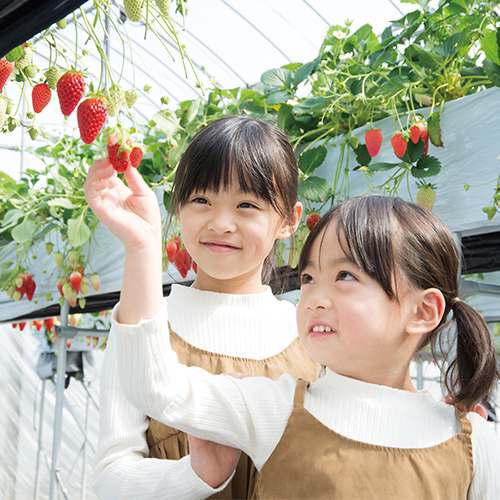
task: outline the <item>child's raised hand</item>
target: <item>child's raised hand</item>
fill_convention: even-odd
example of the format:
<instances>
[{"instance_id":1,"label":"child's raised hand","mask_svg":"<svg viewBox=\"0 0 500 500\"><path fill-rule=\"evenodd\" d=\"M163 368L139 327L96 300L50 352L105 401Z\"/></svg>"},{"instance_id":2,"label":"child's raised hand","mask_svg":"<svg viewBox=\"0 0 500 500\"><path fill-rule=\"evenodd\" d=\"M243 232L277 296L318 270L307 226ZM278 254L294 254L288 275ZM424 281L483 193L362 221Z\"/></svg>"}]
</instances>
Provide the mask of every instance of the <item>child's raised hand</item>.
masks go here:
<instances>
[{"instance_id":1,"label":"child's raised hand","mask_svg":"<svg viewBox=\"0 0 500 500\"><path fill-rule=\"evenodd\" d=\"M188 435L191 465L195 473L207 484L213 488L217 488L225 482L235 470L240 458L241 450L209 441L201 439Z\"/></svg>"},{"instance_id":2,"label":"child's raised hand","mask_svg":"<svg viewBox=\"0 0 500 500\"><path fill-rule=\"evenodd\" d=\"M100 221L124 244L125 248L136 248L144 244L155 243L161 239L161 219L157 197L145 182L137 170L129 165L125 173L126 185L117 175L107 157L93 163L89 170L84 186L86 200Z\"/></svg>"}]
</instances>

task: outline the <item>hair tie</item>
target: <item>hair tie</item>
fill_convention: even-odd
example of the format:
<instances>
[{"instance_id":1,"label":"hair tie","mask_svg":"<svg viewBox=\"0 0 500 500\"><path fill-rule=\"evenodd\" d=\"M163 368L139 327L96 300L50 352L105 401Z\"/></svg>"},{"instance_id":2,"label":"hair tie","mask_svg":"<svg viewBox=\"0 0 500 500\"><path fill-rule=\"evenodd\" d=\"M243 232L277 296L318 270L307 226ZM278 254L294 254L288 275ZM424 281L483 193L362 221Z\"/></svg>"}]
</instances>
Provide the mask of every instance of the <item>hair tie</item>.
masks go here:
<instances>
[{"instance_id":1,"label":"hair tie","mask_svg":"<svg viewBox=\"0 0 500 500\"><path fill-rule=\"evenodd\" d=\"M457 297L453 299L451 305L451 309L453 309L455 305L459 302L461 302L461 299Z\"/></svg>"}]
</instances>

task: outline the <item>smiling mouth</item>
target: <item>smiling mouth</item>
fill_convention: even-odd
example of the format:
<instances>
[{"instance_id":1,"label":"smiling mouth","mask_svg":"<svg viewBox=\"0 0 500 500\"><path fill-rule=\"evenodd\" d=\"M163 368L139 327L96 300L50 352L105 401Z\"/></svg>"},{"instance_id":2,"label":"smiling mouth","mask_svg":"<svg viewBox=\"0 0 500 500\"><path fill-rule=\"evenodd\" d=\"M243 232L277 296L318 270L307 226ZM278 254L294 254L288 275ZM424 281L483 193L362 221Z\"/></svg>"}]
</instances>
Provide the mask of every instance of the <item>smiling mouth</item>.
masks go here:
<instances>
[{"instance_id":1,"label":"smiling mouth","mask_svg":"<svg viewBox=\"0 0 500 500\"><path fill-rule=\"evenodd\" d=\"M336 330L328 326L324 325L315 325L309 332L309 337L315 338L319 338L331 335L337 333Z\"/></svg>"},{"instance_id":2,"label":"smiling mouth","mask_svg":"<svg viewBox=\"0 0 500 500\"><path fill-rule=\"evenodd\" d=\"M212 251L219 253L227 253L235 251L240 249L240 248L233 245L227 243L211 241L207 241L202 243L204 246Z\"/></svg>"}]
</instances>

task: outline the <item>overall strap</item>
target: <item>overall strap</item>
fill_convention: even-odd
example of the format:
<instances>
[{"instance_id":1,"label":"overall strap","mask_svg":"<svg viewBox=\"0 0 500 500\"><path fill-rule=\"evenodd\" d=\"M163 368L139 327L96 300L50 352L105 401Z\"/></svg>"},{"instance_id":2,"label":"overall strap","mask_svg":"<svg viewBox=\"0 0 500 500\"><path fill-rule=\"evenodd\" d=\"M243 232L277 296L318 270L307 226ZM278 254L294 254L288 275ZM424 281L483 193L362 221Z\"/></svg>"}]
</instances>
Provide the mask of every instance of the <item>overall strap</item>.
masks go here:
<instances>
[{"instance_id":1,"label":"overall strap","mask_svg":"<svg viewBox=\"0 0 500 500\"><path fill-rule=\"evenodd\" d=\"M456 415L461 425L461 432L467 435L471 435L472 433L472 425L470 421L467 416L467 412L460 410L456 407L455 408Z\"/></svg>"},{"instance_id":2,"label":"overall strap","mask_svg":"<svg viewBox=\"0 0 500 500\"><path fill-rule=\"evenodd\" d=\"M311 383L303 379L299 378L297 382L294 398L294 409L301 408L305 407L304 406L304 401L306 390L309 386L310 384Z\"/></svg>"}]
</instances>

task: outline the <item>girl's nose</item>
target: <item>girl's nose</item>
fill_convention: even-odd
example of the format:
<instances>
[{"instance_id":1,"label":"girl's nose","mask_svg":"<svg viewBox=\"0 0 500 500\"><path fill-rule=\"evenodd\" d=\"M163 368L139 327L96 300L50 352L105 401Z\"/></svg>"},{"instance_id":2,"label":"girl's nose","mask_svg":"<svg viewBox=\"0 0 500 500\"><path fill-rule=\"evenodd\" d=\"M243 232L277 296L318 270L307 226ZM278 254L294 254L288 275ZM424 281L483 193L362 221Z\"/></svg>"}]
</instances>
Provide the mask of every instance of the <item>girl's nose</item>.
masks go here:
<instances>
[{"instance_id":1,"label":"girl's nose","mask_svg":"<svg viewBox=\"0 0 500 500\"><path fill-rule=\"evenodd\" d=\"M236 225L234 216L230 213L226 211L214 211L208 225L208 229L213 231L218 234L222 234L230 232L234 232Z\"/></svg>"},{"instance_id":2,"label":"girl's nose","mask_svg":"<svg viewBox=\"0 0 500 500\"><path fill-rule=\"evenodd\" d=\"M327 309L331 307L332 301L330 295L324 290L320 287L315 287L315 290L311 292L307 300L307 307L312 310L323 309Z\"/></svg>"}]
</instances>

